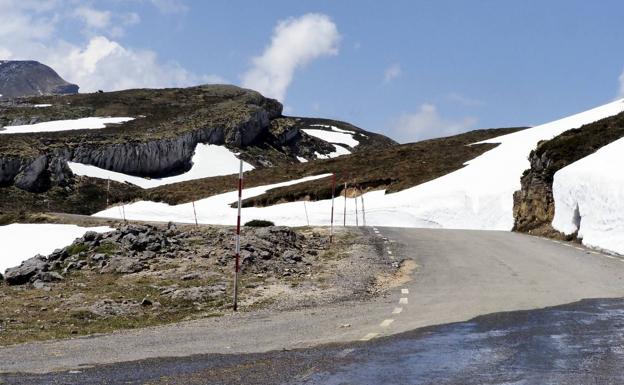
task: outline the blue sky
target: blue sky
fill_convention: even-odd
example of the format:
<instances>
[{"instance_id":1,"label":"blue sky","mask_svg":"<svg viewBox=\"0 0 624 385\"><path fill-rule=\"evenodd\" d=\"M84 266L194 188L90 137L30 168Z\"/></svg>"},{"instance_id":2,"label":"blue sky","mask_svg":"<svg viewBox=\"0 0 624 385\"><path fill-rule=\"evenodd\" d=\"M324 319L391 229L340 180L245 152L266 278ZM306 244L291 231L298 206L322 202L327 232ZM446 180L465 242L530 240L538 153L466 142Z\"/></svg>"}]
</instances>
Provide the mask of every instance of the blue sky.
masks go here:
<instances>
[{"instance_id":1,"label":"blue sky","mask_svg":"<svg viewBox=\"0 0 624 385\"><path fill-rule=\"evenodd\" d=\"M14 43L5 43L10 30L0 28L0 56L19 59L28 56L49 62L65 77L79 82L84 89L135 86L185 85L210 81L224 81L245 85L246 74L259 64L253 59L264 56L275 35L277 23L297 23L310 14L320 15L333 26L324 35L329 41L315 53L299 52L303 59L291 65L292 75L278 92L291 115L337 118L406 141L450 134L470 129L538 124L608 102L622 93L621 75L624 69L624 23L624 2L607 0L599 2L577 1L388 1L189 1L168 0L44 1L46 8L28 7L29 1L0 0L0 13L21 16L31 24L38 23L51 30L44 36L18 36ZM128 68L128 79L114 81L113 75L125 73ZM96 52L116 52L104 61ZM263 65L264 71L274 63L268 58Z\"/></svg>"}]
</instances>

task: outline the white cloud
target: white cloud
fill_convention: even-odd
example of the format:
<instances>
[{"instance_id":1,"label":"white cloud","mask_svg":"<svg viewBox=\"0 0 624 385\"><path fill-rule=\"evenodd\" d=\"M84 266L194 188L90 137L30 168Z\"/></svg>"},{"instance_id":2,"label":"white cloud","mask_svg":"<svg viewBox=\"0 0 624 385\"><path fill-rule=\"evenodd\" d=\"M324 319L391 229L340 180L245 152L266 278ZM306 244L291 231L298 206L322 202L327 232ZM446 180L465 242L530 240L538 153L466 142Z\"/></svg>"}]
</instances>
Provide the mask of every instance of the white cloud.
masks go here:
<instances>
[{"instance_id":1,"label":"white cloud","mask_svg":"<svg viewBox=\"0 0 624 385\"><path fill-rule=\"evenodd\" d=\"M422 105L415 113L404 114L398 118L391 128L393 138L403 143L457 134L468 130L474 127L477 121L474 117L468 117L458 120L451 120L441 117L435 105L426 103Z\"/></svg>"},{"instance_id":2,"label":"white cloud","mask_svg":"<svg viewBox=\"0 0 624 385\"><path fill-rule=\"evenodd\" d=\"M181 0L151 0L151 3L158 8L160 12L167 14L182 13L188 11L188 6Z\"/></svg>"},{"instance_id":3,"label":"white cloud","mask_svg":"<svg viewBox=\"0 0 624 385\"><path fill-rule=\"evenodd\" d=\"M446 99L450 101L454 102L466 107L477 107L485 105L486 104L482 101L477 99L470 98L458 93L453 92L453 93L448 94Z\"/></svg>"},{"instance_id":4,"label":"white cloud","mask_svg":"<svg viewBox=\"0 0 624 385\"><path fill-rule=\"evenodd\" d=\"M384 71L383 83L386 84L399 77L402 75L402 70L400 64L394 64L390 66Z\"/></svg>"},{"instance_id":5,"label":"white cloud","mask_svg":"<svg viewBox=\"0 0 624 385\"><path fill-rule=\"evenodd\" d=\"M81 20L85 23L87 27L97 29L102 29L108 27L111 21L111 12L98 10L87 6L82 6L74 9L73 15Z\"/></svg>"},{"instance_id":6,"label":"white cloud","mask_svg":"<svg viewBox=\"0 0 624 385\"><path fill-rule=\"evenodd\" d=\"M244 87L255 89L265 95L283 101L294 74L297 69L320 57L338 54L338 48L340 36L336 26L327 15L311 13L297 18L291 18L279 22L275 28L270 45L264 51L260 56L253 58L253 67L242 75L242 83Z\"/></svg>"},{"instance_id":7,"label":"white cloud","mask_svg":"<svg viewBox=\"0 0 624 385\"><path fill-rule=\"evenodd\" d=\"M0 13L4 19L0 26L0 59L27 60L37 60L52 67L66 80L78 84L81 88L81 92L91 92L100 89L108 91L139 87L166 87L187 86L205 83L227 82L216 75L203 75L192 73L174 62L162 62L154 51L126 47L112 38L120 32L113 29L104 32L110 36L104 36L101 31L88 34L83 43L70 43L61 38L56 31L56 25L63 21L62 17L75 17L80 14L86 25L96 29L107 29L107 17L82 10L75 15L69 7L69 2L17 0L0 0ZM140 16L128 14L111 14L112 21L119 20L126 25L139 22ZM108 23L112 23L109 17Z\"/></svg>"}]
</instances>

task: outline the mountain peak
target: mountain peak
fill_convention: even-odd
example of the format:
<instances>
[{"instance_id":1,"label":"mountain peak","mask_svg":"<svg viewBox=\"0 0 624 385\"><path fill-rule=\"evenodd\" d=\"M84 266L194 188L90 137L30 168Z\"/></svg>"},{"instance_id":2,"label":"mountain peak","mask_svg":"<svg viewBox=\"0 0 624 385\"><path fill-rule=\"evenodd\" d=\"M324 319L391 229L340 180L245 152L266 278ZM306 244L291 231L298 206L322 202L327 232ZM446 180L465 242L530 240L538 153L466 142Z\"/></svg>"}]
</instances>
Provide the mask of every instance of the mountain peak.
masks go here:
<instances>
[{"instance_id":1,"label":"mountain peak","mask_svg":"<svg viewBox=\"0 0 624 385\"><path fill-rule=\"evenodd\" d=\"M51 68L39 62L30 60L24 61L0 60L0 99L9 99L30 96L64 94L74 94L78 92L79 87L64 80Z\"/></svg>"}]
</instances>

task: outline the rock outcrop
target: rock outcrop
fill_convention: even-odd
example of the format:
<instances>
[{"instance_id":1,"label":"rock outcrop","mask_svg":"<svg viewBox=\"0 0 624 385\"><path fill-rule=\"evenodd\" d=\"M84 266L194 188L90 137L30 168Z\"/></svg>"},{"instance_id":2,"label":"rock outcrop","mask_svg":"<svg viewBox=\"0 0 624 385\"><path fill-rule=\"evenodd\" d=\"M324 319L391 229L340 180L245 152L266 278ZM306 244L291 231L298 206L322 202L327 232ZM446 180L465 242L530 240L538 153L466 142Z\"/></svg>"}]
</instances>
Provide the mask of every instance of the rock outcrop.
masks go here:
<instances>
[{"instance_id":1,"label":"rock outcrop","mask_svg":"<svg viewBox=\"0 0 624 385\"><path fill-rule=\"evenodd\" d=\"M55 95L74 94L78 92L79 88L77 85L69 83L64 80L51 68L36 61L0 61L0 99L7 99L40 95Z\"/></svg>"},{"instance_id":2,"label":"rock outcrop","mask_svg":"<svg viewBox=\"0 0 624 385\"><path fill-rule=\"evenodd\" d=\"M602 147L624 136L624 113L586 125L580 128L567 131L549 141L541 142L529 157L531 167L523 175L521 179L521 189L514 194L514 217L515 221L514 230L547 236L564 237L551 226L555 211L554 200L552 188L554 176L557 171L568 165L593 153Z\"/></svg>"}]
</instances>

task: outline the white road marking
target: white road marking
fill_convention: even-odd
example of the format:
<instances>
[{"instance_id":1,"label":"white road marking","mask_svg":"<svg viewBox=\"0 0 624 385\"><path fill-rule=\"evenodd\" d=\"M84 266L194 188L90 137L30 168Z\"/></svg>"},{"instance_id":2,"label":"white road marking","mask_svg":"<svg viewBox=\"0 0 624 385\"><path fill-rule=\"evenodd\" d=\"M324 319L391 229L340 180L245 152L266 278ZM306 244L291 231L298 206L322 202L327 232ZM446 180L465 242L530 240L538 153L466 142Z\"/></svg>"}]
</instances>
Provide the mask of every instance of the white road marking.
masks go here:
<instances>
[{"instance_id":1,"label":"white road marking","mask_svg":"<svg viewBox=\"0 0 624 385\"><path fill-rule=\"evenodd\" d=\"M401 299L400 297L399 304L408 304L408 298L404 297L402 297Z\"/></svg>"},{"instance_id":2,"label":"white road marking","mask_svg":"<svg viewBox=\"0 0 624 385\"><path fill-rule=\"evenodd\" d=\"M409 294L409 289L405 288L402 288L401 291L402 294Z\"/></svg>"},{"instance_id":3,"label":"white road marking","mask_svg":"<svg viewBox=\"0 0 624 385\"><path fill-rule=\"evenodd\" d=\"M392 310L392 314L400 314L403 310L403 308L401 307L395 307L393 311Z\"/></svg>"},{"instance_id":4,"label":"white road marking","mask_svg":"<svg viewBox=\"0 0 624 385\"><path fill-rule=\"evenodd\" d=\"M387 253L390 255L392 255L392 251L388 250Z\"/></svg>"},{"instance_id":5,"label":"white road marking","mask_svg":"<svg viewBox=\"0 0 624 385\"><path fill-rule=\"evenodd\" d=\"M343 350L337 354L337 357L342 358L346 357L348 355L354 351L356 349L348 348Z\"/></svg>"},{"instance_id":6,"label":"white road marking","mask_svg":"<svg viewBox=\"0 0 624 385\"><path fill-rule=\"evenodd\" d=\"M379 335L379 333L368 333L368 334L364 336L364 337L359 340L361 341L367 341L372 339Z\"/></svg>"},{"instance_id":7,"label":"white road marking","mask_svg":"<svg viewBox=\"0 0 624 385\"><path fill-rule=\"evenodd\" d=\"M394 321L394 319L386 319L380 323L380 327L385 327L383 328L390 326Z\"/></svg>"}]
</instances>

